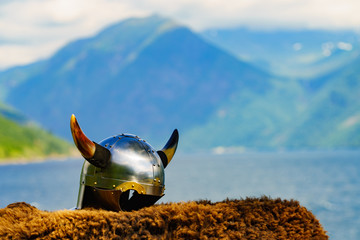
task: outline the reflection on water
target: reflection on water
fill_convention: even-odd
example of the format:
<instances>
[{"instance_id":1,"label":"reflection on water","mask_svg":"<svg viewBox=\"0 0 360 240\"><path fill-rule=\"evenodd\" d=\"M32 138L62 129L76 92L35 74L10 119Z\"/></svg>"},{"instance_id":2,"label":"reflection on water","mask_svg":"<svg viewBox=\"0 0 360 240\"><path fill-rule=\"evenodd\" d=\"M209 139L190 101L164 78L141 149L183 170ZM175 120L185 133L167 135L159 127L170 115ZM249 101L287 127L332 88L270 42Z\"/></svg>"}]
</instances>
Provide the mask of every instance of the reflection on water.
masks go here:
<instances>
[{"instance_id":1,"label":"reflection on water","mask_svg":"<svg viewBox=\"0 0 360 240\"><path fill-rule=\"evenodd\" d=\"M165 195L160 201L165 202L173 201L173 202L204 199L209 199L213 201L220 201L226 198L244 198L248 196L258 197L264 195L274 198L295 199L314 213L328 232L332 239L360 239L360 217L360 151L345 151L343 152L325 152L265 153L250 153L235 155L177 155L165 170L166 178L166 186ZM0 166L0 205L1 209L11 202L24 201L44 210L54 210L74 207L76 203L82 160L69 160L17 165L6 165Z\"/></svg>"}]
</instances>

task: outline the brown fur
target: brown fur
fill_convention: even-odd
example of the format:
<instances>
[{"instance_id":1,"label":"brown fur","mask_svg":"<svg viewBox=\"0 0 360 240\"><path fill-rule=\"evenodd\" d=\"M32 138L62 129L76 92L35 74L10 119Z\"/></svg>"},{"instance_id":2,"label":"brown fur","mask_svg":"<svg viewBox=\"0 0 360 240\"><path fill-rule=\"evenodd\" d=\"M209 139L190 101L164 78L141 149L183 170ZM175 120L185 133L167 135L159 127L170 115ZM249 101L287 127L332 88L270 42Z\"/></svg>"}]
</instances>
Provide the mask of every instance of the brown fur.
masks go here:
<instances>
[{"instance_id":1,"label":"brown fur","mask_svg":"<svg viewBox=\"0 0 360 240\"><path fill-rule=\"evenodd\" d=\"M124 239L252 239L328 239L328 237L320 224L313 214L304 207L300 206L298 202L293 200L289 201L277 199L273 200L266 197L259 198L248 198L244 200L226 200L222 202L214 203L207 201L161 204L131 212L111 212L103 210L88 209L72 211L64 210L52 212L42 211L26 203L13 203L0 210L0 239L7 239Z\"/></svg>"}]
</instances>

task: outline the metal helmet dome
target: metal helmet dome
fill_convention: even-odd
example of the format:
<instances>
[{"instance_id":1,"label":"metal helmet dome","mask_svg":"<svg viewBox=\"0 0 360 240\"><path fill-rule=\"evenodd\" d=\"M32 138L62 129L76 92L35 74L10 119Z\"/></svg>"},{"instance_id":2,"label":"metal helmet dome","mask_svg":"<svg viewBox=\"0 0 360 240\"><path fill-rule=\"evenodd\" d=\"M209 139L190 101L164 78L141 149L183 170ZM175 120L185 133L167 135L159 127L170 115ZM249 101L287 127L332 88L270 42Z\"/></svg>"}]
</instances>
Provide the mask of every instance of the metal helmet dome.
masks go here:
<instances>
[{"instance_id":1,"label":"metal helmet dome","mask_svg":"<svg viewBox=\"0 0 360 240\"><path fill-rule=\"evenodd\" d=\"M156 151L144 140L132 134L121 134L107 138L100 142L96 143L88 139L81 129L74 115L72 115L70 123L73 139L75 144L82 155L85 159L80 178L80 185L77 205L77 209L81 209L87 207L99 208L116 211L124 210L126 211L139 209L146 206L151 206L164 195L165 185L165 175L164 170L175 154L179 138L178 131L175 129L163 149Z\"/></svg>"}]
</instances>

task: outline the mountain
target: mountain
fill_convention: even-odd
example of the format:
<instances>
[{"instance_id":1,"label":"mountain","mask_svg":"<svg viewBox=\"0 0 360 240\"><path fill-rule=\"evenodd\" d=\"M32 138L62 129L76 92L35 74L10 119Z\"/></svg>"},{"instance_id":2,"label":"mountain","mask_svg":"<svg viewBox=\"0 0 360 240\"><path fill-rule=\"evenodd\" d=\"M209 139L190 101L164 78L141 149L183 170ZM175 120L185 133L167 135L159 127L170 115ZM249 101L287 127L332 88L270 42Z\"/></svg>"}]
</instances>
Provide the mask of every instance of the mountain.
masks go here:
<instances>
[{"instance_id":1,"label":"mountain","mask_svg":"<svg viewBox=\"0 0 360 240\"><path fill-rule=\"evenodd\" d=\"M0 104L0 159L7 158L32 158L56 155L64 155L70 153L71 145L63 140L62 140L43 130L14 110L4 104Z\"/></svg>"},{"instance_id":2,"label":"mountain","mask_svg":"<svg viewBox=\"0 0 360 240\"><path fill-rule=\"evenodd\" d=\"M352 61L360 55L359 34L353 31L299 30L254 30L243 28L232 28L230 29L210 29L201 33L202 37L213 44L218 46L241 59L250 62L258 67L274 74L289 77L314 78L325 74L332 71L337 68L344 66Z\"/></svg>"},{"instance_id":3,"label":"mountain","mask_svg":"<svg viewBox=\"0 0 360 240\"><path fill-rule=\"evenodd\" d=\"M286 79L277 78L271 80L273 89L260 98L254 98L250 95L238 94L221 105L217 112L211 116L207 123L186 132L185 138L190 139L194 142L201 141L205 149L220 146L214 150L220 153L226 151L241 151L245 149L293 149L358 149L360 145L360 71L358 67L360 63L360 57L344 67L333 71L321 77L306 80Z\"/></svg>"},{"instance_id":4,"label":"mountain","mask_svg":"<svg viewBox=\"0 0 360 240\"><path fill-rule=\"evenodd\" d=\"M208 151L213 148L217 152L268 149L332 149L360 147L359 92L360 73L357 67L360 63L356 42L351 40L352 34L337 38L333 34L327 37L325 33L306 33L293 36L304 50L310 44L309 54L316 53L314 59L289 71L281 77L270 74L251 64L243 61L231 51L217 46L185 27L158 16L139 19L135 18L126 20L108 27L94 36L69 43L50 58L41 62L0 72L0 85L4 87L2 95L6 102L49 131L70 140L69 118L74 112L87 136L96 141L115 134L126 132L137 134L158 147L162 147L174 128L178 128L181 134L179 149ZM247 46L249 53L258 45L262 47L251 56L255 59L263 54L266 61L278 62L283 58L284 66L289 66L294 56L293 64L302 59L296 53L290 54L282 48L287 45L295 47L286 36L265 39L266 34ZM326 39L339 43L327 57L316 47ZM305 72L312 68L318 70L300 78L296 72ZM276 40L283 39L283 43L277 46Z\"/></svg>"},{"instance_id":5,"label":"mountain","mask_svg":"<svg viewBox=\"0 0 360 240\"><path fill-rule=\"evenodd\" d=\"M248 91L256 96L260 96L270 90L269 75L206 42L187 28L176 24L169 20L156 16L143 19L130 19L111 26L92 37L70 43L61 49L51 58L41 63L40 69L29 73L25 66L21 75L27 77L10 90L6 97L6 101L46 128L60 136L70 139L69 121L71 113L75 113L87 135L97 141L108 136L126 131L137 134L154 142L164 143L174 128L189 129L205 122L221 102L236 92Z\"/></svg>"},{"instance_id":6,"label":"mountain","mask_svg":"<svg viewBox=\"0 0 360 240\"><path fill-rule=\"evenodd\" d=\"M360 56L349 64L322 77L309 81L303 81L306 90L314 96L309 111L308 116L302 122L302 123L293 134L291 141L295 144L302 144L297 142L296 136L302 136L302 141L307 143L312 146L321 145L328 147L349 147L356 148L360 146L360 73L359 67L360 65ZM311 136L300 132L300 129L306 129L312 133Z\"/></svg>"},{"instance_id":7,"label":"mountain","mask_svg":"<svg viewBox=\"0 0 360 240\"><path fill-rule=\"evenodd\" d=\"M228 151L242 151L247 149L256 150L286 149L291 148L290 143L286 134L289 127L290 131L294 126L293 122L295 118L305 113L310 102L307 98L307 95L298 81L287 80L283 79L271 79L272 90L261 96L254 97L251 91L243 92L238 92L222 103L205 124L199 125L186 132L184 138L193 140L189 144L200 141L203 149L211 149L215 147L220 147L215 151L221 153L225 149ZM304 142L300 148L308 148L307 144ZM187 148L192 147L185 143Z\"/></svg>"}]
</instances>

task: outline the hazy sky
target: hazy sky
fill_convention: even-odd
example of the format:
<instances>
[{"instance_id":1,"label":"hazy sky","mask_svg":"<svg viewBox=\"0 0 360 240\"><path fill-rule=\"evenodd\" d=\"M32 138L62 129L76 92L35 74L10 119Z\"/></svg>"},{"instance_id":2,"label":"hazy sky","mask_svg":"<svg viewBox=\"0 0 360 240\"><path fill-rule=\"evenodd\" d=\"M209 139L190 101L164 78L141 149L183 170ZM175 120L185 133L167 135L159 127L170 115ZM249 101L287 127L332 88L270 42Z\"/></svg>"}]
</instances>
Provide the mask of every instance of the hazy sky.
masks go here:
<instances>
[{"instance_id":1,"label":"hazy sky","mask_svg":"<svg viewBox=\"0 0 360 240\"><path fill-rule=\"evenodd\" d=\"M360 26L360 0L228 0L224 1L220 0L124 0L0 0L0 70L10 66L29 63L36 60L48 57L60 47L74 39L92 35L108 24L133 16L145 16L156 13L173 19L197 31L213 27L228 27L243 26L254 28L276 29L281 28L294 28L351 29L358 30Z\"/></svg>"}]
</instances>

